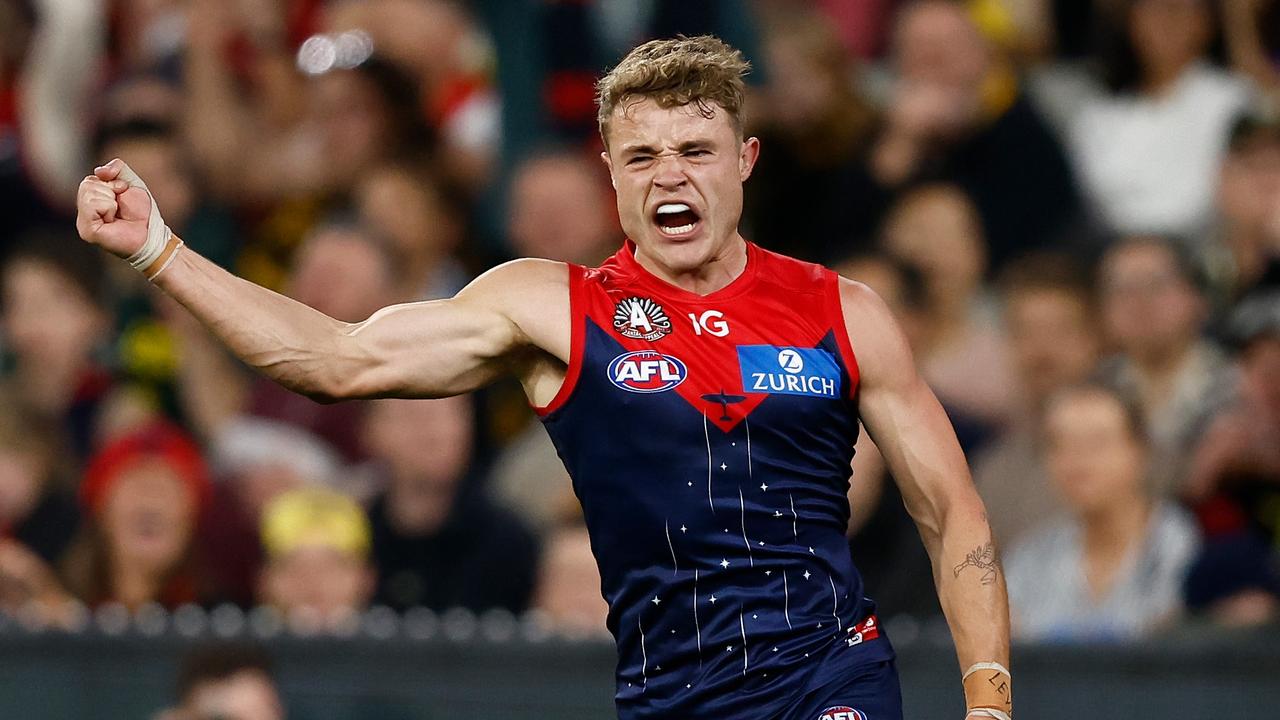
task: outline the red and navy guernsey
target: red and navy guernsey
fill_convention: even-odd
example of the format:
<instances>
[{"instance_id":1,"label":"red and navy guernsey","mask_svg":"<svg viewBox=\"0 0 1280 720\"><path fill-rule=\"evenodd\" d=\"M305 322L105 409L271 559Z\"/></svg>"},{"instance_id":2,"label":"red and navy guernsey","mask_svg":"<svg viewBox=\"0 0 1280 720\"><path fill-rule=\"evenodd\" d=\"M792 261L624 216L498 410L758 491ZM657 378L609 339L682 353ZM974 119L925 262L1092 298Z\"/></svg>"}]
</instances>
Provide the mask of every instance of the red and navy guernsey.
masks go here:
<instances>
[{"instance_id":1,"label":"red and navy guernsey","mask_svg":"<svg viewBox=\"0 0 1280 720\"><path fill-rule=\"evenodd\" d=\"M564 385L550 404L538 410L581 500L609 609L608 626L618 646L616 703L621 720L648 718L767 718L781 715L807 691L849 678L865 664L891 659L894 653L881 633L846 544L850 464L859 428L857 409L858 369L844 323L835 273L747 244L746 270L727 286L704 297L664 282L639 265L630 242L597 269L570 265L571 357Z\"/></svg>"}]
</instances>

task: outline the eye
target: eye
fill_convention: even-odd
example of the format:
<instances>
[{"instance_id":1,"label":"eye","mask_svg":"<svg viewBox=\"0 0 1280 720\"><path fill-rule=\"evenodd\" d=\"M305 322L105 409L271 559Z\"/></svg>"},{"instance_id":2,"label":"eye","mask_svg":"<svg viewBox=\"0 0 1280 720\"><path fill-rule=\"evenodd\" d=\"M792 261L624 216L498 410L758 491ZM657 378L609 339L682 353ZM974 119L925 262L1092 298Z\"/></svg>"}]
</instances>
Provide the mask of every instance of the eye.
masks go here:
<instances>
[{"instance_id":1,"label":"eye","mask_svg":"<svg viewBox=\"0 0 1280 720\"><path fill-rule=\"evenodd\" d=\"M627 161L627 165L632 166L637 166L652 161L652 156L640 155L638 156L634 156Z\"/></svg>"},{"instance_id":2,"label":"eye","mask_svg":"<svg viewBox=\"0 0 1280 720\"><path fill-rule=\"evenodd\" d=\"M696 149L690 150L684 154L688 157L695 157L695 158L708 156L711 154L710 151L703 149Z\"/></svg>"}]
</instances>

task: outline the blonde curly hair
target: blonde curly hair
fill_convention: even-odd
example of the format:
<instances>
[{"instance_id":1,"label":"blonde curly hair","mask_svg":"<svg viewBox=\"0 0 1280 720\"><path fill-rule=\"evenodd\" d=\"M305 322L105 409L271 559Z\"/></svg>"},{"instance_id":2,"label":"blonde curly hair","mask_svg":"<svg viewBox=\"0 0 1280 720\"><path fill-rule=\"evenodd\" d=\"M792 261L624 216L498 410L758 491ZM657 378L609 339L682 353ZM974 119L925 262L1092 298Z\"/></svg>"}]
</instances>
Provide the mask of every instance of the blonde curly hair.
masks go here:
<instances>
[{"instance_id":1,"label":"blonde curly hair","mask_svg":"<svg viewBox=\"0 0 1280 720\"><path fill-rule=\"evenodd\" d=\"M750 64L740 52L718 38L710 35L653 40L636 47L597 83L598 122L601 134L607 146L609 125L614 111L620 104L629 104L646 99L652 100L664 109L693 104L704 118L713 118L717 106L727 112L738 134L742 134L745 87L743 78L750 69Z\"/></svg>"}]
</instances>

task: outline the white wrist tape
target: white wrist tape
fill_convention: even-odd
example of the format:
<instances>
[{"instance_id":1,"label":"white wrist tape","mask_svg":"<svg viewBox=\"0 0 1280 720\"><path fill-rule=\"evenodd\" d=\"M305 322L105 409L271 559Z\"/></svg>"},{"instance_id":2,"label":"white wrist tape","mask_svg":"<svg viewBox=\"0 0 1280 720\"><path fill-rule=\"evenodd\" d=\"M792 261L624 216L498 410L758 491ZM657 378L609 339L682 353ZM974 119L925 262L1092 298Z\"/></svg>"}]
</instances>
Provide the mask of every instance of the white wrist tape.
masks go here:
<instances>
[{"instance_id":1,"label":"white wrist tape","mask_svg":"<svg viewBox=\"0 0 1280 720\"><path fill-rule=\"evenodd\" d=\"M1002 673L1006 675L1011 675L1007 668L996 662L980 662L972 665L962 676L962 680L966 679L976 672L983 670L994 670Z\"/></svg>"},{"instance_id":2,"label":"white wrist tape","mask_svg":"<svg viewBox=\"0 0 1280 720\"><path fill-rule=\"evenodd\" d=\"M999 710L988 708L969 709L966 718L990 718L994 720L1012 720L1009 714Z\"/></svg>"},{"instance_id":3,"label":"white wrist tape","mask_svg":"<svg viewBox=\"0 0 1280 720\"><path fill-rule=\"evenodd\" d=\"M146 192L150 202L150 211L147 224L147 236L143 246L126 260L138 271L146 271L162 254L172 234L162 217L154 198L144 182L126 163L119 174L119 179L126 181L132 187L139 188Z\"/></svg>"}]
</instances>

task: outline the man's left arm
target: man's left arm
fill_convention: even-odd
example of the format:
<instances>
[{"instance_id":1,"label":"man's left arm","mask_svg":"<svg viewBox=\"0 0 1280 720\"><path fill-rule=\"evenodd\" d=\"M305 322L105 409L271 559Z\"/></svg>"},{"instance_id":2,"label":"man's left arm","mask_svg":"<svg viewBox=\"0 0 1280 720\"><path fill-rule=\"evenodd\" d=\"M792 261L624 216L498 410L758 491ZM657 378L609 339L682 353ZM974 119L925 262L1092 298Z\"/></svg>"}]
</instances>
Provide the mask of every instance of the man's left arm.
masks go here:
<instances>
[{"instance_id":1,"label":"man's left arm","mask_svg":"<svg viewBox=\"0 0 1280 720\"><path fill-rule=\"evenodd\" d=\"M864 285L841 279L841 299L847 331L859 366L859 415L896 482L930 556L941 605L953 635L962 672L969 718L1007 718L1011 711L1011 692L1007 670L1009 659L1009 616L1005 581L982 502L972 482L963 454L944 410L916 370L909 345L884 303Z\"/></svg>"}]
</instances>

